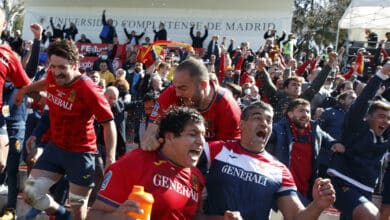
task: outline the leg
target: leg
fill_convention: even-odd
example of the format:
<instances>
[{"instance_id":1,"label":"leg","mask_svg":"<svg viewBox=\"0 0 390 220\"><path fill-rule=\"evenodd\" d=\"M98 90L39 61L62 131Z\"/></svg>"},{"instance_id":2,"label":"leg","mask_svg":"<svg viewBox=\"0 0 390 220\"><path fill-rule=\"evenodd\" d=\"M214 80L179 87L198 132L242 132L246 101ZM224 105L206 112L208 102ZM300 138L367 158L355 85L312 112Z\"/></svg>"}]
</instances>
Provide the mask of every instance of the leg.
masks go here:
<instances>
[{"instance_id":1,"label":"leg","mask_svg":"<svg viewBox=\"0 0 390 220\"><path fill-rule=\"evenodd\" d=\"M378 208L371 202L366 202L356 207L353 211L353 220L365 219L366 220L379 220L379 216L380 217Z\"/></svg>"},{"instance_id":2,"label":"leg","mask_svg":"<svg viewBox=\"0 0 390 220\"><path fill-rule=\"evenodd\" d=\"M382 204L380 211L381 215L381 220L389 220L390 218L390 204Z\"/></svg>"},{"instance_id":3,"label":"leg","mask_svg":"<svg viewBox=\"0 0 390 220\"><path fill-rule=\"evenodd\" d=\"M362 219L366 220L377 219L379 220L379 212L375 205L371 201L371 193L362 190L338 178L332 178L332 183L336 192L336 197L337 197L336 201L334 205L341 213L342 219L349 220L353 219L354 220Z\"/></svg>"},{"instance_id":4,"label":"leg","mask_svg":"<svg viewBox=\"0 0 390 220\"><path fill-rule=\"evenodd\" d=\"M71 207L72 215L73 219L77 220L80 219L86 219L87 214L87 210L88 200L92 188L94 184L95 162L95 154L88 153L70 152L65 152L66 156L67 166L65 171L69 182L69 199Z\"/></svg>"},{"instance_id":5,"label":"leg","mask_svg":"<svg viewBox=\"0 0 390 220\"><path fill-rule=\"evenodd\" d=\"M77 184L70 183L70 188L69 199L71 207L72 217L72 219L77 220L82 220L86 219L87 214L87 210L88 198L91 192L91 188L87 186L75 185Z\"/></svg>"},{"instance_id":6,"label":"leg","mask_svg":"<svg viewBox=\"0 0 390 220\"><path fill-rule=\"evenodd\" d=\"M8 178L7 179L8 191L8 195L7 208L17 209L16 208L18 189L18 184L17 180L19 168L20 157L23 139L10 138L10 148L7 161L7 170L6 168Z\"/></svg>"},{"instance_id":7,"label":"leg","mask_svg":"<svg viewBox=\"0 0 390 220\"><path fill-rule=\"evenodd\" d=\"M31 173L25 183L25 187L24 191L25 197L25 202L35 208L40 210L44 210L49 213L53 213L59 208L59 204L55 202L53 198L48 194L50 187L63 176L60 174L44 170L32 169Z\"/></svg>"}]
</instances>

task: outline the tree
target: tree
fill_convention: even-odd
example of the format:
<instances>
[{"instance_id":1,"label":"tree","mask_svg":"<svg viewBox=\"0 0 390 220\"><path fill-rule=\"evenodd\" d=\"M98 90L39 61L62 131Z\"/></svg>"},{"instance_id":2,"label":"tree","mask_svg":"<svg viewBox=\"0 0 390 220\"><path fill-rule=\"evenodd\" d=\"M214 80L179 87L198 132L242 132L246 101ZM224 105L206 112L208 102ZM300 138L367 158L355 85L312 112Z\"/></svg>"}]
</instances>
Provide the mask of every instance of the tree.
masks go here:
<instances>
[{"instance_id":1,"label":"tree","mask_svg":"<svg viewBox=\"0 0 390 220\"><path fill-rule=\"evenodd\" d=\"M0 6L4 11L5 15L5 19L7 22L7 29L9 30L13 30L14 24L16 17L23 14L24 10L24 2L15 0L0 0ZM19 29L21 28L19 27L18 27Z\"/></svg>"},{"instance_id":2,"label":"tree","mask_svg":"<svg viewBox=\"0 0 390 220\"><path fill-rule=\"evenodd\" d=\"M293 24L292 27L293 32L299 37L300 46L299 50L308 50L308 42L312 37L317 44L323 47L335 43L338 22L351 1L352 0L294 0ZM346 33L342 31L339 42L340 42L342 46L346 39Z\"/></svg>"}]
</instances>

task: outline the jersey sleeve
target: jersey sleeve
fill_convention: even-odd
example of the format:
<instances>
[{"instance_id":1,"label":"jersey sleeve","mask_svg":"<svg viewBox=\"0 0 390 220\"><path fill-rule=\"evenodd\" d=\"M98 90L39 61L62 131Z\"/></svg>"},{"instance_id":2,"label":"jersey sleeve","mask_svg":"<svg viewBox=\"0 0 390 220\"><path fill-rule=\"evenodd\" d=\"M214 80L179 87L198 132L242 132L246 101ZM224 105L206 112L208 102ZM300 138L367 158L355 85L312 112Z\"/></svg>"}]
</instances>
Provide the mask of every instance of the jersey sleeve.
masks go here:
<instances>
[{"instance_id":1,"label":"jersey sleeve","mask_svg":"<svg viewBox=\"0 0 390 220\"><path fill-rule=\"evenodd\" d=\"M21 63L16 55L12 52L11 52L9 56L10 56L9 65L10 70L8 75L15 86L16 87L22 87L29 84L30 82L30 80L21 64Z\"/></svg>"},{"instance_id":2,"label":"jersey sleeve","mask_svg":"<svg viewBox=\"0 0 390 220\"><path fill-rule=\"evenodd\" d=\"M113 119L113 114L111 110L111 108L108 102L103 93L103 90L97 86L92 84L92 82L88 79L84 79L88 81L85 83L89 86L86 87L87 93L87 97L86 101L87 101L86 105L90 107L98 122L102 123L103 122L109 121Z\"/></svg>"},{"instance_id":3,"label":"jersey sleeve","mask_svg":"<svg viewBox=\"0 0 390 220\"><path fill-rule=\"evenodd\" d=\"M222 99L220 105L218 108L218 114L220 114L218 122L219 124L216 136L218 140L227 140L236 139L240 138L240 134L239 123L241 114L241 110L237 102L226 92L225 92L224 96L225 96L223 100ZM229 119L227 120L221 120L223 119Z\"/></svg>"},{"instance_id":4,"label":"jersey sleeve","mask_svg":"<svg viewBox=\"0 0 390 220\"><path fill-rule=\"evenodd\" d=\"M107 170L104 177L97 199L111 206L115 207L119 207L123 202L127 200L128 196L131 192L134 181L132 181L137 175L137 169L133 169L131 173L129 171L129 167L137 167L137 165L131 161L135 161L134 154L128 154L118 161L110 166Z\"/></svg>"},{"instance_id":5,"label":"jersey sleeve","mask_svg":"<svg viewBox=\"0 0 390 220\"><path fill-rule=\"evenodd\" d=\"M176 104L176 99L175 90L174 86L171 86L169 87L161 93L156 102L153 110L150 116L150 117L149 121L153 123L159 123L162 117L170 106Z\"/></svg>"},{"instance_id":6,"label":"jersey sleeve","mask_svg":"<svg viewBox=\"0 0 390 220\"><path fill-rule=\"evenodd\" d=\"M277 197L289 195L296 195L297 193L297 188L295 182L291 173L288 169L288 168L283 165L282 177L282 181L281 186L276 193L276 195Z\"/></svg>"}]
</instances>

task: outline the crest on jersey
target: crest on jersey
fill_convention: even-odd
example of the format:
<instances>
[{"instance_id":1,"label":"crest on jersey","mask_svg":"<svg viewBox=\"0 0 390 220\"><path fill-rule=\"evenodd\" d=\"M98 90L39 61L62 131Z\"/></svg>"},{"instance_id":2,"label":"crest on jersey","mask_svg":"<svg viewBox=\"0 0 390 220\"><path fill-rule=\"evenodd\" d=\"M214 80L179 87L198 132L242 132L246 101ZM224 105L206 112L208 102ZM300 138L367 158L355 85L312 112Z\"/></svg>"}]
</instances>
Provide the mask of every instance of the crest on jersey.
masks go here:
<instances>
[{"instance_id":1,"label":"crest on jersey","mask_svg":"<svg viewBox=\"0 0 390 220\"><path fill-rule=\"evenodd\" d=\"M69 94L69 96L67 100L70 102L74 102L76 94L76 91L75 90L71 90Z\"/></svg>"},{"instance_id":2,"label":"crest on jersey","mask_svg":"<svg viewBox=\"0 0 390 220\"><path fill-rule=\"evenodd\" d=\"M192 174L191 179L191 184L193 189L197 192L199 191L199 186L198 179L196 175Z\"/></svg>"},{"instance_id":3,"label":"crest on jersey","mask_svg":"<svg viewBox=\"0 0 390 220\"><path fill-rule=\"evenodd\" d=\"M158 115L158 111L160 107L160 104L157 102L156 102L151 114L152 117L157 117Z\"/></svg>"}]
</instances>

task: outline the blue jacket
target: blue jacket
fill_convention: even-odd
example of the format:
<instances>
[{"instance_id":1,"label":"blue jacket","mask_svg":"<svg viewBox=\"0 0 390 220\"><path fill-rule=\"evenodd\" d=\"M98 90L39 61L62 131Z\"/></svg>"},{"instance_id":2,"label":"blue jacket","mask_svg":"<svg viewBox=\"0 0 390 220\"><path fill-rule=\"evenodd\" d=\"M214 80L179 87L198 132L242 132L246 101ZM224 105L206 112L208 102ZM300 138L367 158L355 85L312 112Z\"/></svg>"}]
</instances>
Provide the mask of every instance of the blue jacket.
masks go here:
<instances>
[{"instance_id":1,"label":"blue jacket","mask_svg":"<svg viewBox=\"0 0 390 220\"><path fill-rule=\"evenodd\" d=\"M380 161L384 154L390 146L388 129L381 137L376 137L374 133L370 130L368 123L364 119L369 108L369 101L373 99L377 91L382 84L383 80L377 76L370 79L367 85L346 114L345 117L341 142L346 148L345 154L335 154L329 169L328 168L328 173L344 180L368 192L373 192L374 187L379 175L381 166Z\"/></svg>"},{"instance_id":2,"label":"blue jacket","mask_svg":"<svg viewBox=\"0 0 390 220\"><path fill-rule=\"evenodd\" d=\"M288 167L290 167L290 154L292 149L293 139L293 135L288 121L285 117L273 125L273 130L267 146L267 151L274 155L276 158ZM319 163L318 158L321 148L330 148L330 147L334 140L330 135L325 132L319 127L317 123L311 121L312 137L311 136L312 144L313 155L312 162L313 165L312 170L312 174L311 185L313 184L315 179L318 175L318 169Z\"/></svg>"},{"instance_id":3,"label":"blue jacket","mask_svg":"<svg viewBox=\"0 0 390 220\"><path fill-rule=\"evenodd\" d=\"M325 111L321 116L318 121L319 124L322 130L323 130L333 137L335 139L339 140L341 137L344 119L345 115L345 111L339 106L341 105L336 105L336 106L328 108Z\"/></svg>"}]
</instances>

